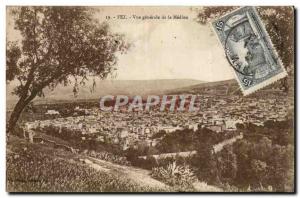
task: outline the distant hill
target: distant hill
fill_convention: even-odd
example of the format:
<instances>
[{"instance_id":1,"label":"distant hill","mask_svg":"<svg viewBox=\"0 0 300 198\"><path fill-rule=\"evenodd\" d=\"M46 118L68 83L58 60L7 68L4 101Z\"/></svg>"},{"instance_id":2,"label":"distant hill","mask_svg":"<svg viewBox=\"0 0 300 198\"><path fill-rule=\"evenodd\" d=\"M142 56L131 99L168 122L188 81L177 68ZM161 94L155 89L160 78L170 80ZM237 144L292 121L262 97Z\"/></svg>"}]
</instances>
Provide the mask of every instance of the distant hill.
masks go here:
<instances>
[{"instance_id":1,"label":"distant hill","mask_svg":"<svg viewBox=\"0 0 300 198\"><path fill-rule=\"evenodd\" d=\"M52 103L68 101L72 101L97 99L104 95L120 95L120 94L129 96L138 95L144 96L154 94L152 95L170 94L176 95L183 94L200 94L223 95L243 95L236 80L232 79L223 81L209 82L205 82L197 80L183 79L163 79L161 80L97 80L95 91L91 93L90 89L92 86L92 81L88 82L85 86L80 86L78 95L75 99L73 92L73 86L69 86L65 87L60 85L52 91L48 89L45 90L45 98L36 98L34 103ZM282 94L282 86L280 81L278 81L249 96L249 97L266 96L267 93L271 97L277 94ZM7 108L12 108L17 101L17 97L11 94L13 87L12 85L7 85ZM293 96L293 89L290 89L288 95ZM293 88L292 83L289 83L291 88Z\"/></svg>"},{"instance_id":2,"label":"distant hill","mask_svg":"<svg viewBox=\"0 0 300 198\"><path fill-rule=\"evenodd\" d=\"M203 83L174 89L167 92L167 94L177 94L175 95L184 94L201 94L222 95L238 95L242 96L242 92L236 80L237 79L230 79L230 80L211 82ZM282 81L278 81L263 88L254 93L250 95L246 97L273 97L279 94L283 94L284 95L293 97L293 86L292 82L290 82L292 78L288 78L288 83L290 88L288 92L284 92L283 90Z\"/></svg>"},{"instance_id":3,"label":"distant hill","mask_svg":"<svg viewBox=\"0 0 300 198\"><path fill-rule=\"evenodd\" d=\"M203 83L203 81L187 79L163 79L159 80L96 80L96 86L93 92L91 92L91 88L93 83L92 80L88 81L85 86L80 86L78 95L75 99L73 92L73 86L66 86L59 85L52 91L48 89L45 89L45 98L36 98L35 101L58 101L86 99L97 99L101 96L106 95L119 95L121 94L131 96L135 95L139 95L162 94L169 90L171 90ZM16 103L17 97L11 94L15 85L9 83L6 88L7 90L7 95L6 97L8 107Z\"/></svg>"},{"instance_id":4,"label":"distant hill","mask_svg":"<svg viewBox=\"0 0 300 198\"><path fill-rule=\"evenodd\" d=\"M236 80L234 79L229 79L231 80L220 81L203 83L195 85L187 86L188 87L183 87L172 90L169 91L168 94L199 94L204 93L218 95L222 95L237 94L241 94L241 92L238 85Z\"/></svg>"}]
</instances>

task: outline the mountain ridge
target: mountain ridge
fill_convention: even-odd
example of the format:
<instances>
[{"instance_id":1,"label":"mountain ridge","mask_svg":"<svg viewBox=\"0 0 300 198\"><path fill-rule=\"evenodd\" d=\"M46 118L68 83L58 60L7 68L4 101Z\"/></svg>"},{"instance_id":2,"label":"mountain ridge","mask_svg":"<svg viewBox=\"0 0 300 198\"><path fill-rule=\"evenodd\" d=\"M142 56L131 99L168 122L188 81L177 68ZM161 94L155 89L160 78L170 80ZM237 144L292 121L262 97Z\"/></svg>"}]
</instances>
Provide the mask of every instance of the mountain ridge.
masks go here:
<instances>
[{"instance_id":1,"label":"mountain ridge","mask_svg":"<svg viewBox=\"0 0 300 198\"><path fill-rule=\"evenodd\" d=\"M96 86L93 92L92 89L93 85L93 80L89 80L85 85L80 85L79 88L77 97L74 96L73 89L74 88L72 84L68 86L58 85L53 91L47 88L44 90L45 98L38 97L33 101L50 100L63 100L67 101L71 100L90 99L97 99L104 95L129 95L127 96L140 95L163 94L169 90L203 83L204 81L197 80L191 79L169 79L147 80L102 80L96 79ZM15 83L7 84L6 89L6 101L8 105L15 104L18 99L15 95L12 94L13 89L16 85L16 81Z\"/></svg>"}]
</instances>

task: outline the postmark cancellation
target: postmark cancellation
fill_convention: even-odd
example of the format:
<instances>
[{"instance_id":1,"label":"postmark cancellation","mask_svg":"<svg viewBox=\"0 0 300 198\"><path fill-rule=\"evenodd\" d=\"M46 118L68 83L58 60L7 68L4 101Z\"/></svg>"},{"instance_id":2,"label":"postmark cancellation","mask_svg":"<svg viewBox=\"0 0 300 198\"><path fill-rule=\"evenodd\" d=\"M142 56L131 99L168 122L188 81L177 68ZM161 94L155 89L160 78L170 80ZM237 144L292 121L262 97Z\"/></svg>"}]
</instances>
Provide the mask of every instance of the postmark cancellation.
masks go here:
<instances>
[{"instance_id":1,"label":"postmark cancellation","mask_svg":"<svg viewBox=\"0 0 300 198\"><path fill-rule=\"evenodd\" d=\"M232 67L237 81L244 95L248 95L274 82L287 76L287 73L282 63L260 18L255 8L253 7L242 7L226 15L219 18L212 22L212 25L224 49L226 58Z\"/></svg>"}]
</instances>

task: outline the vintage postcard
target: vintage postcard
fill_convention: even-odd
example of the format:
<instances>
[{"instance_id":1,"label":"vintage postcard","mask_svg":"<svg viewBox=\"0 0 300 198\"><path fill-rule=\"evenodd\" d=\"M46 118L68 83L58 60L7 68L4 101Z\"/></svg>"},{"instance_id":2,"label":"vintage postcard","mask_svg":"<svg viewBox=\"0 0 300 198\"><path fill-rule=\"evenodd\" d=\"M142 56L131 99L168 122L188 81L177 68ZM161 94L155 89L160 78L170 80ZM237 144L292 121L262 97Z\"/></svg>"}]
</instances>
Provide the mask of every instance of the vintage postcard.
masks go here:
<instances>
[{"instance_id":1,"label":"vintage postcard","mask_svg":"<svg viewBox=\"0 0 300 198\"><path fill-rule=\"evenodd\" d=\"M265 7L185 6L138 6L7 6L6 11L6 191L11 192L144 192L282 192L291 193L295 191L294 78L294 8L290 6Z\"/></svg>"}]
</instances>

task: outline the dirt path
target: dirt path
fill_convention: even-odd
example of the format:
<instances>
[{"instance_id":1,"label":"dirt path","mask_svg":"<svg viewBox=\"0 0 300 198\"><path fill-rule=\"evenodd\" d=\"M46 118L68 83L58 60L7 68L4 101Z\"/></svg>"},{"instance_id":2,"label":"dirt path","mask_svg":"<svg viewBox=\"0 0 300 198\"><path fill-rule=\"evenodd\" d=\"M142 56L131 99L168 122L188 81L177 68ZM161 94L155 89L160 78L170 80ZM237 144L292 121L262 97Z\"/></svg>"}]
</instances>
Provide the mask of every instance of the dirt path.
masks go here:
<instances>
[{"instance_id":1,"label":"dirt path","mask_svg":"<svg viewBox=\"0 0 300 198\"><path fill-rule=\"evenodd\" d=\"M91 167L99 171L109 172L109 173L128 178L139 185L142 185L146 187L150 187L162 189L165 191L171 191L171 188L167 185L159 181L152 178L150 174L150 171L133 167L126 166L120 165L106 161L98 159L92 157L88 157L85 159L81 159L79 160L87 164Z\"/></svg>"},{"instance_id":2,"label":"dirt path","mask_svg":"<svg viewBox=\"0 0 300 198\"><path fill-rule=\"evenodd\" d=\"M81 161L83 161L91 167L99 171L110 172L108 173L114 174L125 177L140 185L147 187L151 187L161 189L165 191L174 191L175 189L157 180L152 178L149 170L126 166L116 164L106 161L97 159L95 158L89 157L85 159L81 159ZM219 188L214 186L208 185L204 182L198 182L200 181L193 183L193 186L197 192L220 192L223 190Z\"/></svg>"},{"instance_id":3,"label":"dirt path","mask_svg":"<svg viewBox=\"0 0 300 198\"><path fill-rule=\"evenodd\" d=\"M234 137L223 141L213 146L215 154L216 153L222 151L222 150L226 145L230 145L237 141L237 140L242 139L243 139L243 135L244 134L240 133L241 134Z\"/></svg>"}]
</instances>

